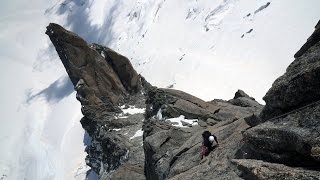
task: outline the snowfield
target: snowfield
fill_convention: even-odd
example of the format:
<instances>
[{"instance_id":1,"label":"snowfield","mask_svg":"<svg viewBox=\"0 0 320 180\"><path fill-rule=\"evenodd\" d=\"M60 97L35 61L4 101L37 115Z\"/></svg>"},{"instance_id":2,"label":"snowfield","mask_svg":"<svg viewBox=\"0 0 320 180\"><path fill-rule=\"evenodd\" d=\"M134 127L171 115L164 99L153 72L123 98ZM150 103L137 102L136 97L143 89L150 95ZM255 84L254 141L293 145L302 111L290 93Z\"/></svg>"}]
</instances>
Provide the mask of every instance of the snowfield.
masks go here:
<instances>
[{"instance_id":1,"label":"snowfield","mask_svg":"<svg viewBox=\"0 0 320 180\"><path fill-rule=\"evenodd\" d=\"M270 1L264 0L255 1L249 0L181 0L177 1L161 0L53 0L49 1L41 0L12 0L3 2L0 8L0 40L1 94L0 99L2 103L0 110L2 116L0 130L0 179L11 180L39 180L84 179L86 171L90 168L85 165L85 134L79 121L82 116L80 110L80 103L76 100L71 83L48 37L44 34L46 26L51 22L58 23L82 36L89 42L95 42L109 47L128 57L137 71L143 75L151 84L161 87L170 87L188 92L205 100L232 98L237 89L242 89L263 104L262 98L275 79L282 74L293 59L294 54L308 38L320 17L320 0L299 1L295 0ZM129 114L145 111L132 107L127 110ZM142 131L138 131L132 138L142 136Z\"/></svg>"}]
</instances>

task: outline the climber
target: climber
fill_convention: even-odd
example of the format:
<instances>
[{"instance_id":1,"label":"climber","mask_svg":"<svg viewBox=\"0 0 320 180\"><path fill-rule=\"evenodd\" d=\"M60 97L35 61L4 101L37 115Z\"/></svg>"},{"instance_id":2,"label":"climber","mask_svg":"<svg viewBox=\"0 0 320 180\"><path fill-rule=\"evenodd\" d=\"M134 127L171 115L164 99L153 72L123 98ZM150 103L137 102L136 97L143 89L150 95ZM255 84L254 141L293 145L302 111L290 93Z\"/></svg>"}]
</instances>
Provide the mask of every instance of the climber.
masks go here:
<instances>
[{"instance_id":1,"label":"climber","mask_svg":"<svg viewBox=\"0 0 320 180\"><path fill-rule=\"evenodd\" d=\"M219 145L217 138L214 134L212 134L208 131L206 131L202 133L203 140L202 149L202 159L207 156L208 156L211 151L216 147ZM213 145L213 141L214 141L217 143L215 146L211 146Z\"/></svg>"}]
</instances>

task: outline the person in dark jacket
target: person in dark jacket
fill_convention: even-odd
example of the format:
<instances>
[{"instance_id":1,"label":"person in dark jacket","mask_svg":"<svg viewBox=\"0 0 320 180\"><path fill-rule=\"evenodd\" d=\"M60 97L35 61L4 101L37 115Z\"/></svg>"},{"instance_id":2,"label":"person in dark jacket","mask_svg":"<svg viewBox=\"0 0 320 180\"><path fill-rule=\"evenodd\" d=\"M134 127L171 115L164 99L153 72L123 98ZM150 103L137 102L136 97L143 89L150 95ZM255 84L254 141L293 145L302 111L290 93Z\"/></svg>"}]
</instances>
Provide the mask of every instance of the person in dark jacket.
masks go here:
<instances>
[{"instance_id":1,"label":"person in dark jacket","mask_svg":"<svg viewBox=\"0 0 320 180\"><path fill-rule=\"evenodd\" d=\"M219 145L217 138L214 134L212 134L208 131L204 131L202 134L203 139L202 150L202 159L207 156L208 156L211 151L217 146ZM213 141L214 141L218 144L215 146L213 146Z\"/></svg>"}]
</instances>

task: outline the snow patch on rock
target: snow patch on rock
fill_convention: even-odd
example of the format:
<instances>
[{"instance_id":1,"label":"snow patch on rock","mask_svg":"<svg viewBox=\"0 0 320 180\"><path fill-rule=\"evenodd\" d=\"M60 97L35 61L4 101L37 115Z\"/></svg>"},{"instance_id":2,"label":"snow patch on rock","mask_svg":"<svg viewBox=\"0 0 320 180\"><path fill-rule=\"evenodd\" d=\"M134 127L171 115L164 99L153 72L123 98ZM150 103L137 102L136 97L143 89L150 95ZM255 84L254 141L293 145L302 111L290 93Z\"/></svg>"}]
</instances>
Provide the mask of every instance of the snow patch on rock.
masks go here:
<instances>
[{"instance_id":1,"label":"snow patch on rock","mask_svg":"<svg viewBox=\"0 0 320 180\"><path fill-rule=\"evenodd\" d=\"M143 131L144 130L140 129L137 131L136 132L132 137L129 138L131 139L135 139L133 138L139 137L143 135Z\"/></svg>"},{"instance_id":2,"label":"snow patch on rock","mask_svg":"<svg viewBox=\"0 0 320 180\"><path fill-rule=\"evenodd\" d=\"M125 109L124 106L121 106L121 110L122 110L124 114L132 114L130 115L134 114L143 113L145 112L145 108L137 108L134 106L128 106L130 107Z\"/></svg>"},{"instance_id":3,"label":"snow patch on rock","mask_svg":"<svg viewBox=\"0 0 320 180\"><path fill-rule=\"evenodd\" d=\"M187 126L183 126L182 121L183 121L193 126L194 125L198 125L198 119L185 119L185 116L181 115L180 116L176 118L172 118L165 120L167 121L171 121L169 122L173 123L173 126L180 127L189 127Z\"/></svg>"}]
</instances>

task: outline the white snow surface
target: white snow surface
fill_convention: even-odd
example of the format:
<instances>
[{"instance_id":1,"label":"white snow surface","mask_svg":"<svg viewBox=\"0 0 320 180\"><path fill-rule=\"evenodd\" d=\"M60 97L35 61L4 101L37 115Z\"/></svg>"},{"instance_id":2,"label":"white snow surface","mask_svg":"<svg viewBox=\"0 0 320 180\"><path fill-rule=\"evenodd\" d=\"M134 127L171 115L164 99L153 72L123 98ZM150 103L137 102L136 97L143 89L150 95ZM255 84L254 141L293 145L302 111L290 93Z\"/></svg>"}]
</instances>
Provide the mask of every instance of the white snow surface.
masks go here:
<instances>
[{"instance_id":1,"label":"white snow surface","mask_svg":"<svg viewBox=\"0 0 320 180\"><path fill-rule=\"evenodd\" d=\"M131 114L144 113L145 112L145 108L136 108L135 106L131 106L130 104L129 108L126 108L125 110L124 106L121 106L121 110L122 110L124 114Z\"/></svg>"},{"instance_id":2,"label":"white snow surface","mask_svg":"<svg viewBox=\"0 0 320 180\"><path fill-rule=\"evenodd\" d=\"M162 119L162 112L161 108L157 111L156 118L160 120Z\"/></svg>"},{"instance_id":3,"label":"white snow surface","mask_svg":"<svg viewBox=\"0 0 320 180\"><path fill-rule=\"evenodd\" d=\"M84 141L84 132L79 122L81 116L80 105L76 100L72 87L65 86L69 83L64 68L44 31L49 22L55 22L77 33L88 41L108 46L129 58L134 66L150 83L159 87L167 87L171 85L206 100L211 100L215 98L231 99L238 88L243 90L263 103L262 98L275 79L285 72L285 68L292 62L294 53L300 48L310 35L320 17L320 0L299 1L295 0L261 0L257 1L247 0L181 0L177 1L159 0L34 0L11 0L2 2L0 8L0 40L1 94L0 147L0 176L8 180L48 180L83 179L88 168L85 164ZM270 6L255 14L254 12L269 1ZM134 108L131 112L143 112ZM45 92L37 95L41 91Z\"/></svg>"},{"instance_id":4,"label":"white snow surface","mask_svg":"<svg viewBox=\"0 0 320 180\"><path fill-rule=\"evenodd\" d=\"M185 116L181 115L180 116L176 118L170 118L165 120L168 121L169 121L173 123L173 126L179 127L183 127L185 128L189 126L184 126L182 125L182 121L186 122L187 123L193 125L191 126L196 125L198 125L198 119L185 119Z\"/></svg>"},{"instance_id":5,"label":"white snow surface","mask_svg":"<svg viewBox=\"0 0 320 180\"><path fill-rule=\"evenodd\" d=\"M97 39L99 43L106 44L112 48L129 57L134 66L151 84L162 87L174 84L174 88L182 90L209 101L215 98L228 99L232 98L237 89L241 89L262 102L262 97L271 86L272 82L284 72L286 68L293 59L293 55L302 45L311 33L320 16L320 12L315 8L320 2L316 0L308 1L293 1L289 0L277 1L270 1L271 3L266 9L254 14L257 9L269 1L263 0L258 1L244 0L229 0L177 1L152 0L148 1L108 1L112 6L99 6L105 10L106 20L101 24L96 23L96 27L104 29ZM107 37L104 31L111 32ZM248 13L252 13L250 17L245 17ZM251 29L253 29L251 33L245 34Z\"/></svg>"},{"instance_id":6,"label":"white snow surface","mask_svg":"<svg viewBox=\"0 0 320 180\"><path fill-rule=\"evenodd\" d=\"M133 138L139 137L143 135L143 131L144 130L140 129L139 130L135 132L135 134L131 137L129 138L131 139L135 139Z\"/></svg>"}]
</instances>

